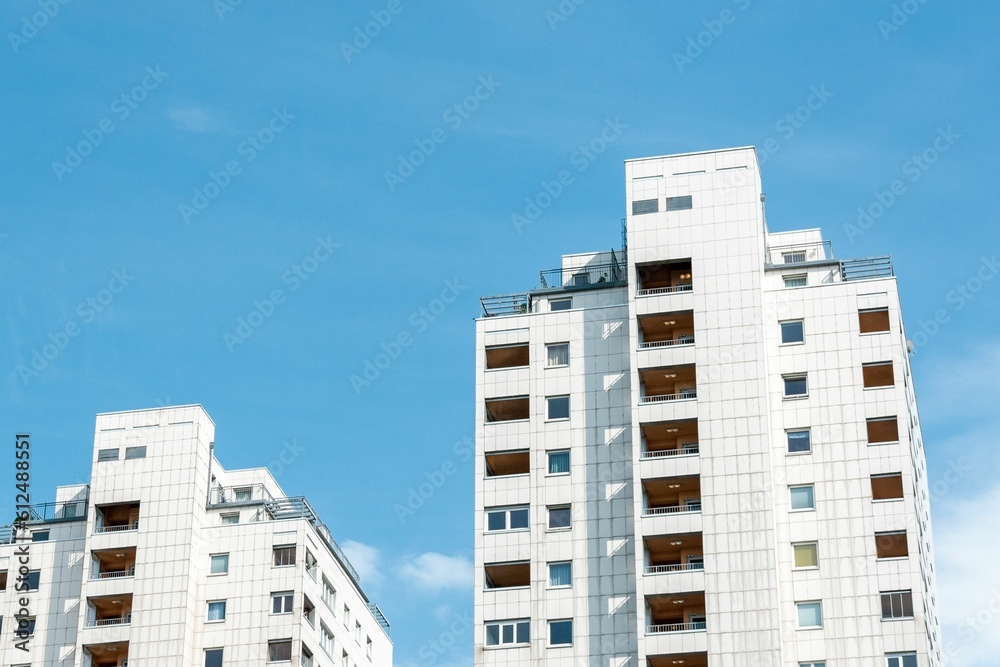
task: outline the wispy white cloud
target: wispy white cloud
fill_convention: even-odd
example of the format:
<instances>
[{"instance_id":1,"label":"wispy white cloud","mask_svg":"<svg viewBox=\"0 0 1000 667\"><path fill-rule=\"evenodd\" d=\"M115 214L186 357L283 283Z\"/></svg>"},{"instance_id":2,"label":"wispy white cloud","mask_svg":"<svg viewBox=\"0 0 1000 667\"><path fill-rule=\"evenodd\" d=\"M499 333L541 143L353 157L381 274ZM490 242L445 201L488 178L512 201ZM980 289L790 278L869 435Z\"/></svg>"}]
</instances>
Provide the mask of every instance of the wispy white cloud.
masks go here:
<instances>
[{"instance_id":1,"label":"wispy white cloud","mask_svg":"<svg viewBox=\"0 0 1000 667\"><path fill-rule=\"evenodd\" d=\"M410 583L419 589L432 592L438 592L445 589L471 589L473 582L473 563L466 557L461 555L449 556L434 552L427 552L405 559L398 570L400 579Z\"/></svg>"},{"instance_id":2,"label":"wispy white cloud","mask_svg":"<svg viewBox=\"0 0 1000 667\"><path fill-rule=\"evenodd\" d=\"M941 518L936 522L934 539L939 590L939 598L944 636L943 649L948 667L993 667L1000 652L1000 568L995 567L1000 547L1000 483L986 491L969 499L950 498L943 506Z\"/></svg>"},{"instance_id":3,"label":"wispy white cloud","mask_svg":"<svg viewBox=\"0 0 1000 667\"><path fill-rule=\"evenodd\" d=\"M219 130L222 126L216 115L202 107L192 106L190 107L173 107L168 110L169 117L181 128L192 132L210 132Z\"/></svg>"},{"instance_id":4,"label":"wispy white cloud","mask_svg":"<svg viewBox=\"0 0 1000 667\"><path fill-rule=\"evenodd\" d=\"M347 540L341 544L343 550L356 570L366 588L378 588L384 582L385 577L381 570L381 553L377 548L357 541Z\"/></svg>"}]
</instances>

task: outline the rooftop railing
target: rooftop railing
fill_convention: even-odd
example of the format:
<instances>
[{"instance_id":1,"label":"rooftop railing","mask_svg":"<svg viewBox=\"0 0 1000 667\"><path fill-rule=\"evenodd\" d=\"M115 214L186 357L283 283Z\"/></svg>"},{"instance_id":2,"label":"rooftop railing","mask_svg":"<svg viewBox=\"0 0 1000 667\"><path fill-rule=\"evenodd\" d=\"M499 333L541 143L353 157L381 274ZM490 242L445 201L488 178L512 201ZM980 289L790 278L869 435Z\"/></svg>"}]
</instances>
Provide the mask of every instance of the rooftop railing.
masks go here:
<instances>
[{"instance_id":1,"label":"rooftop railing","mask_svg":"<svg viewBox=\"0 0 1000 667\"><path fill-rule=\"evenodd\" d=\"M27 507L28 516L27 523L42 522L54 522L83 520L87 517L88 499L79 500L34 504Z\"/></svg>"},{"instance_id":2,"label":"rooftop railing","mask_svg":"<svg viewBox=\"0 0 1000 667\"><path fill-rule=\"evenodd\" d=\"M375 618L376 620L387 636L390 636L390 624L376 603L369 603L368 608Z\"/></svg>"},{"instance_id":3,"label":"rooftop railing","mask_svg":"<svg viewBox=\"0 0 1000 667\"><path fill-rule=\"evenodd\" d=\"M572 268L563 268L544 270L540 272L540 289L562 289L581 288L599 286L609 286L613 284L625 282L626 272L612 251L612 261L607 263L595 264Z\"/></svg>"},{"instance_id":4,"label":"rooftop railing","mask_svg":"<svg viewBox=\"0 0 1000 667\"><path fill-rule=\"evenodd\" d=\"M518 293L514 294L481 297L480 300L484 317L490 317L526 314L531 312L531 303L530 296L526 293Z\"/></svg>"},{"instance_id":5,"label":"rooftop railing","mask_svg":"<svg viewBox=\"0 0 1000 667\"><path fill-rule=\"evenodd\" d=\"M878 256L874 257L845 260L841 260L841 278L845 281L892 277L894 273L891 256Z\"/></svg>"},{"instance_id":6,"label":"rooftop railing","mask_svg":"<svg viewBox=\"0 0 1000 667\"><path fill-rule=\"evenodd\" d=\"M218 486L212 489L210 496L209 505L214 506L243 503L264 503L274 499L264 484L253 484L237 485L226 487Z\"/></svg>"},{"instance_id":7,"label":"rooftop railing","mask_svg":"<svg viewBox=\"0 0 1000 667\"><path fill-rule=\"evenodd\" d=\"M786 266L834 259L831 241L819 241L770 247L766 248L765 263L772 266Z\"/></svg>"}]
</instances>

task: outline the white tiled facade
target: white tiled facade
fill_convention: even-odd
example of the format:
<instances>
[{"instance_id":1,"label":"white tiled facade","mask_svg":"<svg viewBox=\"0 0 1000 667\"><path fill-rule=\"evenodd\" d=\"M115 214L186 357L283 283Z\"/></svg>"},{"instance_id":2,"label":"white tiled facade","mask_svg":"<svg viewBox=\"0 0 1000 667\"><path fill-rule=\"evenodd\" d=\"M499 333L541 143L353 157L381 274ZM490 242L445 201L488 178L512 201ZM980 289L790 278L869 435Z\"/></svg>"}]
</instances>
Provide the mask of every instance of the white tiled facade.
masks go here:
<instances>
[{"instance_id":1,"label":"white tiled facade","mask_svg":"<svg viewBox=\"0 0 1000 667\"><path fill-rule=\"evenodd\" d=\"M483 298L484 316L477 321L477 405L475 655L476 666L551 665L729 667L937 667L941 662L924 454L895 277L889 259L837 260L818 230L768 233L758 164L752 147L718 151L634 160L626 162L627 251L564 256L562 271L543 272L540 288L529 293ZM568 396L568 420L559 402L549 414L550 398ZM570 523L561 512L550 527L551 509L569 506ZM568 342L568 365L560 351L546 346ZM553 575L549 564L570 562L571 584L564 565Z\"/></svg>"},{"instance_id":2,"label":"white tiled facade","mask_svg":"<svg viewBox=\"0 0 1000 667\"><path fill-rule=\"evenodd\" d=\"M27 528L30 571L37 571L37 590L18 592L19 553L25 533L12 545L9 531L0 549L0 567L8 574L0 612L3 616L0 665L60 667L180 667L272 665L327 667L390 667L393 652L385 619L365 595L351 566L305 499L287 497L266 468L225 471L214 456L214 424L201 406L183 406L97 415L91 484L59 488L55 503L35 507ZM15 647L19 598L26 597L35 625L25 651ZM320 640L325 631L333 637L332 643Z\"/></svg>"}]
</instances>

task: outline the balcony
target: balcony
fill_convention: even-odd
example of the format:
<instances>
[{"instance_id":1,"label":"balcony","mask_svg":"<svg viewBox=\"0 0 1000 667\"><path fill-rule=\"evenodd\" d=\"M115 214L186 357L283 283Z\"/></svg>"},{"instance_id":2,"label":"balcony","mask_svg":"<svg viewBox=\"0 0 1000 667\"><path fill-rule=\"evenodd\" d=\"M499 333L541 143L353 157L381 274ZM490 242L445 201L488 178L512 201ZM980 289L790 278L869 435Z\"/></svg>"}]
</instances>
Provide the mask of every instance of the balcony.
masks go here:
<instances>
[{"instance_id":1,"label":"balcony","mask_svg":"<svg viewBox=\"0 0 1000 667\"><path fill-rule=\"evenodd\" d=\"M642 480L642 484L644 501L643 516L655 516L669 514L701 513L701 503L700 479L697 475L646 480Z\"/></svg>"},{"instance_id":2,"label":"balcony","mask_svg":"<svg viewBox=\"0 0 1000 667\"><path fill-rule=\"evenodd\" d=\"M797 244L767 247L765 258L765 267L769 269L830 265L835 269L835 275L843 282L857 280L892 277L894 272L890 255L851 259L836 259L830 241L817 241Z\"/></svg>"},{"instance_id":3,"label":"balcony","mask_svg":"<svg viewBox=\"0 0 1000 667\"><path fill-rule=\"evenodd\" d=\"M650 655L647 657L648 667L708 667L707 652L700 653L692 653L657 655Z\"/></svg>"},{"instance_id":4,"label":"balcony","mask_svg":"<svg viewBox=\"0 0 1000 667\"><path fill-rule=\"evenodd\" d=\"M527 420L530 415L530 405L528 396L520 396L491 399L485 400L486 423L493 423L507 421L518 421Z\"/></svg>"},{"instance_id":5,"label":"balcony","mask_svg":"<svg viewBox=\"0 0 1000 667\"><path fill-rule=\"evenodd\" d=\"M528 450L519 450L485 453L485 473L487 478L492 478L509 476L526 475L530 473L530 454Z\"/></svg>"},{"instance_id":6,"label":"balcony","mask_svg":"<svg viewBox=\"0 0 1000 667\"><path fill-rule=\"evenodd\" d=\"M85 644L83 647L83 652L84 658L83 665L91 667L127 667L128 659L129 646L128 642L111 642L113 643Z\"/></svg>"},{"instance_id":7,"label":"balcony","mask_svg":"<svg viewBox=\"0 0 1000 667\"><path fill-rule=\"evenodd\" d=\"M259 504L275 500L264 484L245 484L226 487L218 486L212 489L209 502L209 506L251 504Z\"/></svg>"},{"instance_id":8,"label":"balcony","mask_svg":"<svg viewBox=\"0 0 1000 667\"><path fill-rule=\"evenodd\" d=\"M493 590L515 588L527 588L530 584L530 561L507 563L488 563L484 565L484 582L486 590Z\"/></svg>"},{"instance_id":9,"label":"balcony","mask_svg":"<svg viewBox=\"0 0 1000 667\"><path fill-rule=\"evenodd\" d=\"M683 292L689 292L693 289L692 282L692 267L690 259L667 262L649 263L636 266L637 276L637 286L636 297Z\"/></svg>"},{"instance_id":10,"label":"balcony","mask_svg":"<svg viewBox=\"0 0 1000 667\"><path fill-rule=\"evenodd\" d=\"M92 555L92 562L90 580L118 579L132 577L135 575L136 547L118 549L95 550Z\"/></svg>"},{"instance_id":11,"label":"balcony","mask_svg":"<svg viewBox=\"0 0 1000 667\"><path fill-rule=\"evenodd\" d=\"M651 349L668 348L695 345L693 311L682 311L646 315L638 317L639 331L639 350Z\"/></svg>"},{"instance_id":12,"label":"balcony","mask_svg":"<svg viewBox=\"0 0 1000 667\"><path fill-rule=\"evenodd\" d=\"M674 401L692 400L697 398L695 367L694 363L689 365L664 367L640 370L640 404L662 403Z\"/></svg>"},{"instance_id":13,"label":"balcony","mask_svg":"<svg viewBox=\"0 0 1000 667\"><path fill-rule=\"evenodd\" d=\"M140 503L123 503L97 506L96 511L94 534L130 531L138 530Z\"/></svg>"},{"instance_id":14,"label":"balcony","mask_svg":"<svg viewBox=\"0 0 1000 667\"><path fill-rule=\"evenodd\" d=\"M641 424L643 446L640 457L642 460L669 457L698 455L700 451L697 419L662 422Z\"/></svg>"},{"instance_id":15,"label":"balcony","mask_svg":"<svg viewBox=\"0 0 1000 667\"><path fill-rule=\"evenodd\" d=\"M88 611L86 627L90 628L129 625L131 621L132 603L132 594L125 595L94 597L88 599Z\"/></svg>"},{"instance_id":16,"label":"balcony","mask_svg":"<svg viewBox=\"0 0 1000 667\"><path fill-rule=\"evenodd\" d=\"M704 570L702 537L701 533L686 534L669 536L653 536L644 538L645 552L645 575L658 575L697 571Z\"/></svg>"},{"instance_id":17,"label":"balcony","mask_svg":"<svg viewBox=\"0 0 1000 667\"><path fill-rule=\"evenodd\" d=\"M609 262L588 264L580 267L562 268L540 271L540 290L553 289L564 290L613 286L624 284L626 279L626 272L616 253L612 249Z\"/></svg>"},{"instance_id":18,"label":"balcony","mask_svg":"<svg viewBox=\"0 0 1000 667\"><path fill-rule=\"evenodd\" d=\"M705 632L706 628L705 611L705 599L704 592L670 595L646 595L647 615L646 635L650 635L695 632Z\"/></svg>"}]
</instances>

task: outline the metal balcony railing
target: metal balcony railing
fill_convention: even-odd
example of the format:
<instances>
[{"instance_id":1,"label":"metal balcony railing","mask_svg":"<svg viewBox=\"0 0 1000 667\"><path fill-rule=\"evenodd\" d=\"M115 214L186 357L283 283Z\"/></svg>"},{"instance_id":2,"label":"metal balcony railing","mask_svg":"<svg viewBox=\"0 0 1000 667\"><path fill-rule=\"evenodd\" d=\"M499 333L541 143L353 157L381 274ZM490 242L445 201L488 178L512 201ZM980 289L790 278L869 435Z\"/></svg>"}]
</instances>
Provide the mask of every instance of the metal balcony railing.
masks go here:
<instances>
[{"instance_id":1,"label":"metal balcony railing","mask_svg":"<svg viewBox=\"0 0 1000 667\"><path fill-rule=\"evenodd\" d=\"M645 507L643 511L643 516L653 516L670 514L691 513L701 512L702 507L700 502L694 502L682 505L675 505L656 507Z\"/></svg>"},{"instance_id":2,"label":"metal balcony railing","mask_svg":"<svg viewBox=\"0 0 1000 667\"><path fill-rule=\"evenodd\" d=\"M135 567L133 566L128 569L120 571L113 571L95 572L91 574L91 580L97 580L110 579L134 577L135 571Z\"/></svg>"},{"instance_id":3,"label":"metal balcony railing","mask_svg":"<svg viewBox=\"0 0 1000 667\"><path fill-rule=\"evenodd\" d=\"M660 634L695 631L706 631L706 624L703 620L691 623L679 623L652 625L646 627L646 634Z\"/></svg>"},{"instance_id":4,"label":"metal balcony railing","mask_svg":"<svg viewBox=\"0 0 1000 667\"><path fill-rule=\"evenodd\" d=\"M121 617L91 620L87 622L87 627L103 627L110 626L129 625L131 621L131 615Z\"/></svg>"},{"instance_id":5,"label":"metal balcony railing","mask_svg":"<svg viewBox=\"0 0 1000 667\"><path fill-rule=\"evenodd\" d=\"M138 530L139 522L136 520L130 523L117 525L105 525L95 526L94 534L132 531Z\"/></svg>"},{"instance_id":6,"label":"metal balcony railing","mask_svg":"<svg viewBox=\"0 0 1000 667\"><path fill-rule=\"evenodd\" d=\"M677 285L645 289L638 289L636 293L637 296L648 296L681 292L687 292L692 291L693 287L691 283L683 283Z\"/></svg>"},{"instance_id":7,"label":"metal balcony railing","mask_svg":"<svg viewBox=\"0 0 1000 667\"><path fill-rule=\"evenodd\" d=\"M540 289L565 289L601 286L607 286L625 282L626 273L612 250L612 261L607 263L588 265L581 267L552 269L540 271Z\"/></svg>"},{"instance_id":8,"label":"metal balcony railing","mask_svg":"<svg viewBox=\"0 0 1000 667\"><path fill-rule=\"evenodd\" d=\"M681 447L677 448L658 450L648 450L641 453L641 459L649 459L676 456L698 455L700 450L698 443L684 443Z\"/></svg>"},{"instance_id":9,"label":"metal balcony railing","mask_svg":"<svg viewBox=\"0 0 1000 667\"><path fill-rule=\"evenodd\" d=\"M654 565L646 566L645 571L646 574L660 574L687 571L699 571L704 569L704 562L689 562L691 563L660 565Z\"/></svg>"},{"instance_id":10,"label":"metal balcony railing","mask_svg":"<svg viewBox=\"0 0 1000 667\"><path fill-rule=\"evenodd\" d=\"M677 394L654 395L646 396L640 396L639 402L642 404L656 403L672 401L697 399L697 394L695 389L686 389Z\"/></svg>"},{"instance_id":11,"label":"metal balcony railing","mask_svg":"<svg viewBox=\"0 0 1000 667\"><path fill-rule=\"evenodd\" d=\"M694 336L688 336L681 336L675 339L659 341L644 342L640 344L640 349L649 349L666 347L683 346L694 345L695 341Z\"/></svg>"},{"instance_id":12,"label":"metal balcony railing","mask_svg":"<svg viewBox=\"0 0 1000 667\"><path fill-rule=\"evenodd\" d=\"M841 260L840 264L841 270L841 277L843 281L859 280L877 278L893 277L894 273L891 256L876 256L878 257L863 258L848 260Z\"/></svg>"},{"instance_id":13,"label":"metal balcony railing","mask_svg":"<svg viewBox=\"0 0 1000 667\"><path fill-rule=\"evenodd\" d=\"M246 484L226 487L218 486L212 489L209 501L210 506L245 503L264 503L273 500L273 497L263 484Z\"/></svg>"},{"instance_id":14,"label":"metal balcony railing","mask_svg":"<svg viewBox=\"0 0 1000 667\"><path fill-rule=\"evenodd\" d=\"M794 266L794 265L835 259L830 240L770 247L766 249L765 263L772 266Z\"/></svg>"},{"instance_id":15,"label":"metal balcony railing","mask_svg":"<svg viewBox=\"0 0 1000 667\"><path fill-rule=\"evenodd\" d=\"M518 293L514 294L481 297L480 300L484 317L492 317L525 314L532 312L530 296L526 293Z\"/></svg>"}]
</instances>

